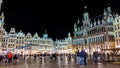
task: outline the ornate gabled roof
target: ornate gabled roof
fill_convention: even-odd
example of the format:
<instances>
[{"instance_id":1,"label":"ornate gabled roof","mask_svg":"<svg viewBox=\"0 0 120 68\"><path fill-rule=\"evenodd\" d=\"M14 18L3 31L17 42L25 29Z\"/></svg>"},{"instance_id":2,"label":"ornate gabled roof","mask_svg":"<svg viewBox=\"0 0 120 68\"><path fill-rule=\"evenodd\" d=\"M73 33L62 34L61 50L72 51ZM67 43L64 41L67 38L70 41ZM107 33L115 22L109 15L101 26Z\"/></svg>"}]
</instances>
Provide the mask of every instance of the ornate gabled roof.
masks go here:
<instances>
[{"instance_id":1,"label":"ornate gabled roof","mask_svg":"<svg viewBox=\"0 0 120 68\"><path fill-rule=\"evenodd\" d=\"M39 37L37 32L36 34L35 32L34 37Z\"/></svg>"},{"instance_id":2,"label":"ornate gabled roof","mask_svg":"<svg viewBox=\"0 0 120 68\"><path fill-rule=\"evenodd\" d=\"M32 37L31 33L29 31L26 36L27 37Z\"/></svg>"},{"instance_id":3,"label":"ornate gabled roof","mask_svg":"<svg viewBox=\"0 0 120 68\"><path fill-rule=\"evenodd\" d=\"M10 33L15 33L15 28L11 28L10 31Z\"/></svg>"},{"instance_id":4,"label":"ornate gabled roof","mask_svg":"<svg viewBox=\"0 0 120 68\"><path fill-rule=\"evenodd\" d=\"M38 34L39 33L35 33L33 37L33 39L40 39L40 38Z\"/></svg>"},{"instance_id":5,"label":"ornate gabled roof","mask_svg":"<svg viewBox=\"0 0 120 68\"><path fill-rule=\"evenodd\" d=\"M22 37L26 35L22 32L22 30L19 31L21 32L18 32L17 36L22 36Z\"/></svg>"},{"instance_id":6,"label":"ornate gabled roof","mask_svg":"<svg viewBox=\"0 0 120 68\"><path fill-rule=\"evenodd\" d=\"M28 31L27 36L32 36L30 32L29 33Z\"/></svg>"}]
</instances>

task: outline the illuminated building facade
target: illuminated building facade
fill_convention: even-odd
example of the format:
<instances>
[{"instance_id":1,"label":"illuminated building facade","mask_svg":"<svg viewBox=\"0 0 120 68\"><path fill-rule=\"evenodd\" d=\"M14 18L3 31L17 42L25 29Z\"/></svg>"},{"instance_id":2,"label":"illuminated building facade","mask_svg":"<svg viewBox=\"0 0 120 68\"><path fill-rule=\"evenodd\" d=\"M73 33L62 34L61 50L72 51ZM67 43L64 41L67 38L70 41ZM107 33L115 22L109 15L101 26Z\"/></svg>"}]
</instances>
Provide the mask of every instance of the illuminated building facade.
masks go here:
<instances>
[{"instance_id":1,"label":"illuminated building facade","mask_svg":"<svg viewBox=\"0 0 120 68\"><path fill-rule=\"evenodd\" d=\"M16 38L17 34L15 30L15 28L11 28L10 32L8 33L6 34L8 34L8 38L7 45L8 49L6 50L11 50L11 49L16 48L16 40L17 36ZM3 46L5 46L4 44ZM5 37L5 36L4 35L4 37ZM4 40L3 39L3 41L4 41ZM14 51L12 51L12 52L13 52Z\"/></svg>"},{"instance_id":2,"label":"illuminated building facade","mask_svg":"<svg viewBox=\"0 0 120 68\"><path fill-rule=\"evenodd\" d=\"M2 47L1 51L6 51L8 48L8 34L5 30L4 28L3 32L2 43L1 49Z\"/></svg>"},{"instance_id":3,"label":"illuminated building facade","mask_svg":"<svg viewBox=\"0 0 120 68\"><path fill-rule=\"evenodd\" d=\"M72 38L70 33L68 33L68 37L67 37L64 39L56 40L54 44L55 44L55 52L59 54L64 54L71 53L69 54L73 53L72 42Z\"/></svg>"},{"instance_id":4,"label":"illuminated building facade","mask_svg":"<svg viewBox=\"0 0 120 68\"><path fill-rule=\"evenodd\" d=\"M25 45L25 39L26 41L25 35L22 31L21 29L16 35L15 44L15 49L16 47L15 54L16 52L20 53L24 53L24 48L19 48Z\"/></svg>"},{"instance_id":5,"label":"illuminated building facade","mask_svg":"<svg viewBox=\"0 0 120 68\"><path fill-rule=\"evenodd\" d=\"M3 36L3 32L4 20L4 14L2 10L2 6L1 6L3 2L3 0L0 0L0 51L2 51L2 46L3 48L2 43L2 36L3 38L2 34ZM2 14L1 15L1 13L2 13Z\"/></svg>"},{"instance_id":6,"label":"illuminated building facade","mask_svg":"<svg viewBox=\"0 0 120 68\"><path fill-rule=\"evenodd\" d=\"M108 7L104 9L104 13L98 16L93 19L90 19L89 14L87 11L84 12L83 15L82 23L84 24L80 25L80 22L78 18L77 23L74 24L74 33L73 42L73 46L78 50L84 49L90 54L92 54L95 50L100 51L100 49L106 49L113 48L114 46L114 34L113 27L114 19L111 9L111 7ZM85 5L85 7L85 11L87 8Z\"/></svg>"},{"instance_id":7,"label":"illuminated building facade","mask_svg":"<svg viewBox=\"0 0 120 68\"><path fill-rule=\"evenodd\" d=\"M28 32L25 37L25 45L29 45L32 41L33 38L30 32ZM32 46L27 46L24 50L25 54L30 54L32 49Z\"/></svg>"},{"instance_id":8,"label":"illuminated building facade","mask_svg":"<svg viewBox=\"0 0 120 68\"><path fill-rule=\"evenodd\" d=\"M17 33L15 30L15 28L11 28L10 32L6 32L5 29L3 30L2 47L1 46L2 51L5 51L3 52L7 51L11 51L13 53L29 54L40 53L46 53L51 54L49 53L53 52L53 42L52 38L49 38L47 33L43 34L43 37L39 37L39 36L36 32L33 36L29 33L28 32L25 36L25 32L24 34L21 30ZM23 47L29 44L32 44L26 47ZM12 50L13 49L15 50Z\"/></svg>"},{"instance_id":9,"label":"illuminated building facade","mask_svg":"<svg viewBox=\"0 0 120 68\"><path fill-rule=\"evenodd\" d=\"M39 46L39 50L41 53L45 53L50 54L54 52L54 40L53 42L52 38L49 38L47 33L46 32L43 34L43 38L42 36L39 41L40 41Z\"/></svg>"},{"instance_id":10,"label":"illuminated building facade","mask_svg":"<svg viewBox=\"0 0 120 68\"><path fill-rule=\"evenodd\" d=\"M117 13L115 16L114 31L115 43L115 48L120 48L120 17Z\"/></svg>"}]
</instances>

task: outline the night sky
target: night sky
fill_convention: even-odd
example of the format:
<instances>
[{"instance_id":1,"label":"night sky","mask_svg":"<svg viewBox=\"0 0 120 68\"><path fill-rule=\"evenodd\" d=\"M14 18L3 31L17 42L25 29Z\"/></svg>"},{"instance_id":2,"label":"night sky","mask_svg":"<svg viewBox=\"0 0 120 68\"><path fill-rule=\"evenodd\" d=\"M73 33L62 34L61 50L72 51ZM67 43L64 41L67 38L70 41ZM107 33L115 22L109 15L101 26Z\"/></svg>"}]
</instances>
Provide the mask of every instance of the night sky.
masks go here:
<instances>
[{"instance_id":1,"label":"night sky","mask_svg":"<svg viewBox=\"0 0 120 68\"><path fill-rule=\"evenodd\" d=\"M56 38L61 39L65 37L67 37L68 32L69 32L73 35L74 24L76 21L79 16L80 21L81 19L82 21L82 15L84 11L84 7L85 5L87 6L87 10L89 13L91 18L95 16L99 15L103 13L103 9L107 7L108 3L109 3L114 13L115 12L117 11L119 14L120 10L120 6L119 2L116 2L119 0L70 0L47 0L49 1L43 0L44 1L40 0L36 1L37 0L4 0L3 6L3 10L5 15L5 23L4 28L9 32L12 27L16 28L16 32L19 32L17 31L21 30L25 33L31 32L30 33L33 35L36 31L40 36L41 37L44 32L45 28L48 35L48 36L54 39L55 40Z\"/></svg>"}]
</instances>

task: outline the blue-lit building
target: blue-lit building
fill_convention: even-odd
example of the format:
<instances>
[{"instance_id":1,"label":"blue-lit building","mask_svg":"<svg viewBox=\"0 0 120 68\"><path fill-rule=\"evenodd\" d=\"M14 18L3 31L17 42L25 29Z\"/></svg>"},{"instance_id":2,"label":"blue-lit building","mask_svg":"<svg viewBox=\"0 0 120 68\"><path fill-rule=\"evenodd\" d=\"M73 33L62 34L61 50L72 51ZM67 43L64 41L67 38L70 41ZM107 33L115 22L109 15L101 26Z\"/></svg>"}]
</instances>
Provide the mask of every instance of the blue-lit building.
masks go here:
<instances>
[{"instance_id":1,"label":"blue-lit building","mask_svg":"<svg viewBox=\"0 0 120 68\"><path fill-rule=\"evenodd\" d=\"M39 44L39 50L41 53L45 53L50 54L54 52L54 43L53 39L49 37L47 33L45 32L41 38L38 40L40 41Z\"/></svg>"},{"instance_id":2,"label":"blue-lit building","mask_svg":"<svg viewBox=\"0 0 120 68\"><path fill-rule=\"evenodd\" d=\"M0 47L0 51L2 51L2 36L3 38L2 34L3 36L3 31L4 19L4 15L3 11L1 10L1 6L3 2L4 1L0 0L0 11L1 13L2 11L2 15L0 12Z\"/></svg>"},{"instance_id":3,"label":"blue-lit building","mask_svg":"<svg viewBox=\"0 0 120 68\"><path fill-rule=\"evenodd\" d=\"M84 49L90 54L94 53L92 52L96 50L98 51L101 51L101 49L106 49L113 48L114 44L114 35L113 26L114 20L114 16L112 12L111 7L109 6L106 8L104 10L103 14L102 14L91 19L88 12L87 13L87 8L85 5L85 12L83 14L82 22L80 22L79 18L76 23L74 25L74 31L73 44L74 48L76 48L78 50ZM82 25L79 24L83 23L82 24Z\"/></svg>"},{"instance_id":4,"label":"blue-lit building","mask_svg":"<svg viewBox=\"0 0 120 68\"><path fill-rule=\"evenodd\" d=\"M72 38L70 33L68 33L68 37L66 37L63 39L58 39L60 40L56 39L56 41L54 43L54 51L58 54L73 54L74 53L72 45Z\"/></svg>"},{"instance_id":5,"label":"blue-lit building","mask_svg":"<svg viewBox=\"0 0 120 68\"><path fill-rule=\"evenodd\" d=\"M114 31L115 43L115 48L120 48L120 16L117 12L115 16L115 23L113 24L114 26Z\"/></svg>"},{"instance_id":6,"label":"blue-lit building","mask_svg":"<svg viewBox=\"0 0 120 68\"><path fill-rule=\"evenodd\" d=\"M13 53L28 54L41 53L45 53L49 54L53 52L53 47L54 49L53 43L54 45L52 38L49 38L47 33L44 33L42 37L39 36L38 33L36 33L33 35L32 36L30 32L29 32L26 34L21 30L18 32L15 31L15 28L11 28L10 32L8 32L4 29L1 31L3 31L2 40L1 45L2 43L1 47L1 51L5 52L8 51L12 52Z\"/></svg>"}]
</instances>

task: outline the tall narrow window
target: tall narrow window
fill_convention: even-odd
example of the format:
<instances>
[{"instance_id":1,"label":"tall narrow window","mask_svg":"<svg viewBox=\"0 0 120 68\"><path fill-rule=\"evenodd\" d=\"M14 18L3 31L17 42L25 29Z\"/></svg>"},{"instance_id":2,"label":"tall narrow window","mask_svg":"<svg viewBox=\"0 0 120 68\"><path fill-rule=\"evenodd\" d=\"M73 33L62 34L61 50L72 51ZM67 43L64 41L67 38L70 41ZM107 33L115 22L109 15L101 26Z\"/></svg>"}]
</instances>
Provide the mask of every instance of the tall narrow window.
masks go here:
<instances>
[{"instance_id":1,"label":"tall narrow window","mask_svg":"<svg viewBox=\"0 0 120 68\"><path fill-rule=\"evenodd\" d=\"M115 37L117 37L117 32L115 32Z\"/></svg>"},{"instance_id":2,"label":"tall narrow window","mask_svg":"<svg viewBox=\"0 0 120 68\"><path fill-rule=\"evenodd\" d=\"M120 38L120 30L118 33L118 34Z\"/></svg>"},{"instance_id":3,"label":"tall narrow window","mask_svg":"<svg viewBox=\"0 0 120 68\"><path fill-rule=\"evenodd\" d=\"M120 29L119 26L120 25L117 25L118 29Z\"/></svg>"}]
</instances>

